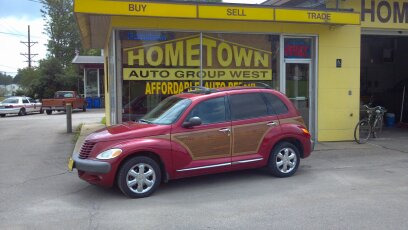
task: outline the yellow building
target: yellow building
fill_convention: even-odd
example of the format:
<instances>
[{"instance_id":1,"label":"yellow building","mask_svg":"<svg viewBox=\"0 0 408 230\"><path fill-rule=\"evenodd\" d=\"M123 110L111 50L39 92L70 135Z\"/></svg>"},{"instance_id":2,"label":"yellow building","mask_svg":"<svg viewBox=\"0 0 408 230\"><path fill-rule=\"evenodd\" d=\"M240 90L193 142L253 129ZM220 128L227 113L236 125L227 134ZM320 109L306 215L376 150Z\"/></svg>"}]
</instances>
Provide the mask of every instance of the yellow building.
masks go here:
<instances>
[{"instance_id":1,"label":"yellow building","mask_svg":"<svg viewBox=\"0 0 408 230\"><path fill-rule=\"evenodd\" d=\"M146 2L103 0L75 0L74 10L81 33L83 45L88 48L103 48L105 56L105 101L107 124L115 124L125 121L138 119L165 97L182 92L187 87L200 85L211 88L239 85L253 85L257 82L267 83L277 90L284 92L295 104L306 121L315 139L319 141L332 141L353 140L354 128L359 119L360 107L360 75L363 71L361 65L362 40L366 39L366 35L381 35L394 36L408 34L408 2L403 0L386 3L376 0L360 0L324 1L322 6L311 5L306 1L299 5L299 1L266 1L264 5L215 4ZM385 50L384 58L393 58L389 50Z\"/></svg>"}]
</instances>

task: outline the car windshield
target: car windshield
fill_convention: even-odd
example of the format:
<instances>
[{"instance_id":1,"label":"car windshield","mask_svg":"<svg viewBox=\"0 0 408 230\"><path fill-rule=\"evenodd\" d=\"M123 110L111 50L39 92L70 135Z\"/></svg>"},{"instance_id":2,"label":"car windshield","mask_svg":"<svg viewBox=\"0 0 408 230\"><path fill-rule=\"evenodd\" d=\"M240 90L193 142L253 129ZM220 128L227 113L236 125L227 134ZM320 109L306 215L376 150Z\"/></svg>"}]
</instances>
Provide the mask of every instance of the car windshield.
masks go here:
<instances>
[{"instance_id":1,"label":"car windshield","mask_svg":"<svg viewBox=\"0 0 408 230\"><path fill-rule=\"evenodd\" d=\"M153 110L148 113L138 121L143 123L160 124L165 125L174 123L180 116L187 107L191 104L191 100L174 96L165 99L156 106Z\"/></svg>"},{"instance_id":2,"label":"car windshield","mask_svg":"<svg viewBox=\"0 0 408 230\"><path fill-rule=\"evenodd\" d=\"M18 104L18 98L9 98L4 100L0 103L9 104Z\"/></svg>"}]
</instances>

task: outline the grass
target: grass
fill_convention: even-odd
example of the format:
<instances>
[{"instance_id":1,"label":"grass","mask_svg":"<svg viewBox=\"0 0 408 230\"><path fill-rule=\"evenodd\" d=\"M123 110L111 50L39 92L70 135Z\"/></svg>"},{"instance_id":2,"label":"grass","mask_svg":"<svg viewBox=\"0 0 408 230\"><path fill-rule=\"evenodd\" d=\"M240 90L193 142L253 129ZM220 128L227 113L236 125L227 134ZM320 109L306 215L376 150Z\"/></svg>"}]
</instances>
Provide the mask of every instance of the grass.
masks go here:
<instances>
[{"instance_id":1,"label":"grass","mask_svg":"<svg viewBox=\"0 0 408 230\"><path fill-rule=\"evenodd\" d=\"M0 102L4 100L5 98L6 97L1 97L0 95Z\"/></svg>"},{"instance_id":2,"label":"grass","mask_svg":"<svg viewBox=\"0 0 408 230\"><path fill-rule=\"evenodd\" d=\"M106 127L106 117L103 117L101 121L101 124L104 124Z\"/></svg>"},{"instance_id":3,"label":"grass","mask_svg":"<svg viewBox=\"0 0 408 230\"><path fill-rule=\"evenodd\" d=\"M83 124L82 122L81 125L80 123L74 131L74 135L72 140L74 144L75 143L76 143L80 135Z\"/></svg>"}]
</instances>

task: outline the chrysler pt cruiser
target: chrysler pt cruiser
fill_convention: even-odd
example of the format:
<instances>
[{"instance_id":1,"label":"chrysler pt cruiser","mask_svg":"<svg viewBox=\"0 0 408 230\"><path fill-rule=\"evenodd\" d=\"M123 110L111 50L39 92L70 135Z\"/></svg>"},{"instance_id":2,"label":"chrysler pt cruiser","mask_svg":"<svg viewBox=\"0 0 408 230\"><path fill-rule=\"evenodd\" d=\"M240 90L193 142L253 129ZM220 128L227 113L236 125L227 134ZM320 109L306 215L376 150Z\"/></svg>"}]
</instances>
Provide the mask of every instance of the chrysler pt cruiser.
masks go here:
<instances>
[{"instance_id":1,"label":"chrysler pt cruiser","mask_svg":"<svg viewBox=\"0 0 408 230\"><path fill-rule=\"evenodd\" d=\"M90 134L86 139L78 153L74 153L69 162L69 169L76 168L80 178L90 183L108 187L116 184L123 193L132 198L139 198L149 196L157 189L161 182L180 178L238 170L264 167L275 177L290 177L296 172L301 159L309 156L313 148L311 137L298 111L285 95L272 89L257 87L243 87L212 89L196 87L194 90L166 98L156 107L137 122L128 122L108 127Z\"/></svg>"}]
</instances>

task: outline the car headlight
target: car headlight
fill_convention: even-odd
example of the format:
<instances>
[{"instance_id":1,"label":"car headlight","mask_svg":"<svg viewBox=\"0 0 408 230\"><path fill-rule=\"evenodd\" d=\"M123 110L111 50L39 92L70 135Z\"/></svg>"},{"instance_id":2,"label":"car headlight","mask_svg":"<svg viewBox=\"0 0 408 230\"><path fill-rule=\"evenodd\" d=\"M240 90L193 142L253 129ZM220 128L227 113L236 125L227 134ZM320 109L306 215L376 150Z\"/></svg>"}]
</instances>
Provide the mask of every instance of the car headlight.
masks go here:
<instances>
[{"instance_id":1,"label":"car headlight","mask_svg":"<svg viewBox=\"0 0 408 230\"><path fill-rule=\"evenodd\" d=\"M105 160L108 159L112 159L118 156L122 153L122 150L120 149L110 149L108 150L107 150L99 154L98 154L96 158L99 159Z\"/></svg>"}]
</instances>

